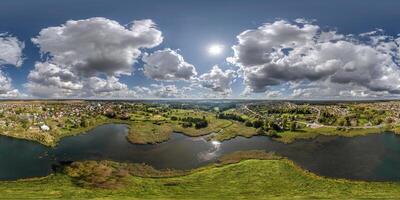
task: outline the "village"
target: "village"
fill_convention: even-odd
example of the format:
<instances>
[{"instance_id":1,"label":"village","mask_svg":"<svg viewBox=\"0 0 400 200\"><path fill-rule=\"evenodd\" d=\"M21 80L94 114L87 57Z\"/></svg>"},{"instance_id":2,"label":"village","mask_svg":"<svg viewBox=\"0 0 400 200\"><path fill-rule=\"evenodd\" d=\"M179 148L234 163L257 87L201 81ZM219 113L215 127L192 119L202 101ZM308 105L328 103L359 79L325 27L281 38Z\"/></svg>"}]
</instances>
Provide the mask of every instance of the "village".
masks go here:
<instances>
[{"instance_id":1,"label":"village","mask_svg":"<svg viewBox=\"0 0 400 200\"><path fill-rule=\"evenodd\" d=\"M96 126L107 120L107 116L114 116L118 115L120 118L124 118L126 114L125 113L128 107L125 106L123 113L122 110L122 104L117 105L113 103L99 102L71 101L23 101L25 102L18 101L14 102L6 102L0 103L0 126L1 134L24 139L38 140L44 143L52 143L55 138L66 135L75 131L82 131L88 128Z\"/></svg>"},{"instance_id":2,"label":"village","mask_svg":"<svg viewBox=\"0 0 400 200\"><path fill-rule=\"evenodd\" d=\"M204 135L213 133L210 138L218 140L229 139L239 135L249 137L255 135L268 135L276 138L297 137L303 137L308 133L323 132L331 132L337 134L347 134L355 130L365 132L375 132L381 130L393 130L397 132L400 119L400 102L394 101L369 103L369 102L316 103L276 102L263 101L250 103L246 102L226 102L222 104L208 103L201 104L194 102L190 103L160 102L104 101L71 101L9 101L0 103L0 134L12 137L37 141L46 145L55 145L58 140L65 136L79 134L106 123L124 123L130 125L131 133L128 138L135 143L148 143L159 142L167 140L172 132L181 132L190 136Z\"/></svg>"},{"instance_id":3,"label":"village","mask_svg":"<svg viewBox=\"0 0 400 200\"><path fill-rule=\"evenodd\" d=\"M318 104L285 102L279 103L267 103L247 104L240 107L239 111L244 114L258 118L275 121L279 123L282 127L282 120L286 118L286 121L294 121L305 126L315 128L324 127L347 128L360 128L379 127L385 125L396 124L400 122L400 102L396 101L389 101L387 102L364 102L356 103L352 102L332 103L316 103Z\"/></svg>"}]
</instances>

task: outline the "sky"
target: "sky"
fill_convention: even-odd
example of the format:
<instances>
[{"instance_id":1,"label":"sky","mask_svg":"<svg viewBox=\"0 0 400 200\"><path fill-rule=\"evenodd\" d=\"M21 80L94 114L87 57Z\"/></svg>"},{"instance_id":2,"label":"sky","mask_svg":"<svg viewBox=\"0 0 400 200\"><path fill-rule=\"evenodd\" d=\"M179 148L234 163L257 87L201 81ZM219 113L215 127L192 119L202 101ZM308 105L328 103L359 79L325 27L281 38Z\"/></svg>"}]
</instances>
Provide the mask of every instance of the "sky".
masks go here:
<instances>
[{"instance_id":1,"label":"sky","mask_svg":"<svg viewBox=\"0 0 400 200\"><path fill-rule=\"evenodd\" d=\"M164 98L244 98L273 99L349 99L398 98L400 93L400 40L399 1L374 1L370 0L336 1L305 0L301 1L233 0L203 0L199 1L169 0L132 0L128 1L82 0L55 1L51 0L2 0L0 9L0 98L116 98L121 99Z\"/></svg>"}]
</instances>

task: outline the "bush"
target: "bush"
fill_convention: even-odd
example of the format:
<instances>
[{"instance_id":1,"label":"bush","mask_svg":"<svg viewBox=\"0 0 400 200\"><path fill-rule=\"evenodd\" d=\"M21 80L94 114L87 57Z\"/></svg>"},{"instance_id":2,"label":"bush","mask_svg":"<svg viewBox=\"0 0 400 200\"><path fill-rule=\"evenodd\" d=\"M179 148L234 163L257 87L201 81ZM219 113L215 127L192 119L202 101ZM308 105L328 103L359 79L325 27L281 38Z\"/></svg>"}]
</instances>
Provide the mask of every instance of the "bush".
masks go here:
<instances>
[{"instance_id":1,"label":"bush","mask_svg":"<svg viewBox=\"0 0 400 200\"><path fill-rule=\"evenodd\" d=\"M257 120L253 122L253 127L255 128L259 128L263 126L264 125L263 121L259 120Z\"/></svg>"},{"instance_id":2,"label":"bush","mask_svg":"<svg viewBox=\"0 0 400 200\"><path fill-rule=\"evenodd\" d=\"M295 122L291 122L290 127L291 132L292 131L296 131L297 127L297 123Z\"/></svg>"},{"instance_id":3,"label":"bush","mask_svg":"<svg viewBox=\"0 0 400 200\"><path fill-rule=\"evenodd\" d=\"M125 185L125 177L129 175L129 171L123 168L115 168L111 165L104 161L87 161L83 162L75 162L73 163L65 169L66 174L74 179L76 184L82 187L89 187L109 189L114 189L119 188Z\"/></svg>"},{"instance_id":4,"label":"bush","mask_svg":"<svg viewBox=\"0 0 400 200\"><path fill-rule=\"evenodd\" d=\"M172 116L170 119L173 121L177 121L179 119L175 116Z\"/></svg>"},{"instance_id":5,"label":"bush","mask_svg":"<svg viewBox=\"0 0 400 200\"><path fill-rule=\"evenodd\" d=\"M111 111L107 111L107 113L106 111L104 115L109 118L115 118L116 116L115 112Z\"/></svg>"},{"instance_id":6,"label":"bush","mask_svg":"<svg viewBox=\"0 0 400 200\"><path fill-rule=\"evenodd\" d=\"M252 125L254 124L250 121L246 121L245 126L250 127L254 126Z\"/></svg>"},{"instance_id":7,"label":"bush","mask_svg":"<svg viewBox=\"0 0 400 200\"><path fill-rule=\"evenodd\" d=\"M208 126L208 123L206 119L204 118L206 117L201 118L185 117L187 118L182 118L181 121L183 121L182 127L187 128L187 127L191 127L193 123L195 126L195 128L200 129L200 128L204 128Z\"/></svg>"},{"instance_id":8,"label":"bush","mask_svg":"<svg viewBox=\"0 0 400 200\"><path fill-rule=\"evenodd\" d=\"M192 127L192 123L188 122L183 122L182 125L183 128L187 128Z\"/></svg>"},{"instance_id":9,"label":"bush","mask_svg":"<svg viewBox=\"0 0 400 200\"><path fill-rule=\"evenodd\" d=\"M206 121L197 121L199 122L195 122L195 128L197 129L204 128L208 126L208 122Z\"/></svg>"},{"instance_id":10,"label":"bush","mask_svg":"<svg viewBox=\"0 0 400 200\"><path fill-rule=\"evenodd\" d=\"M277 132L278 131L273 130L269 130L267 133L267 135L273 138L280 138L280 137Z\"/></svg>"}]
</instances>

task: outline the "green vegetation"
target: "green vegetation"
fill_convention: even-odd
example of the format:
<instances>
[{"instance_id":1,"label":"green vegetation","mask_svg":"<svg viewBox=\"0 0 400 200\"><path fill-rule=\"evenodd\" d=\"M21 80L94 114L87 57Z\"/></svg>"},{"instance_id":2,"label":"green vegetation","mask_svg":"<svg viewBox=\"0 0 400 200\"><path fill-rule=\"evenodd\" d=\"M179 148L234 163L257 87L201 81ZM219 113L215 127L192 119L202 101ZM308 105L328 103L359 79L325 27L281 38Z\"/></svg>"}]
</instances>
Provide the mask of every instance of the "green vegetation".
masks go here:
<instances>
[{"instance_id":1,"label":"green vegetation","mask_svg":"<svg viewBox=\"0 0 400 200\"><path fill-rule=\"evenodd\" d=\"M173 131L171 125L172 124L164 123L157 123L149 121L144 121L142 122L132 122L130 126L130 131L128 135L128 140L132 142L132 143L141 144L145 144L162 142L168 140L170 136Z\"/></svg>"},{"instance_id":2,"label":"green vegetation","mask_svg":"<svg viewBox=\"0 0 400 200\"><path fill-rule=\"evenodd\" d=\"M113 199L238 199L294 199L316 199L320 198L347 199L396 199L400 194L400 183L351 181L340 179L323 178L302 170L290 161L270 154L254 151L252 152L241 152L222 158L220 163L186 172L178 171L160 171L144 165L119 163L107 161L91 161L74 163L65 170L66 174L56 174L44 178L14 181L0 182L1 199L27 199L31 198L50 199L86 199L90 198Z\"/></svg>"},{"instance_id":3,"label":"green vegetation","mask_svg":"<svg viewBox=\"0 0 400 200\"><path fill-rule=\"evenodd\" d=\"M214 132L218 132L222 129L232 124L230 121L218 119L210 112L189 110L183 110L171 109L168 114L164 114L164 117L158 117L154 120L154 116L142 117L138 118L137 114L134 119L130 123L130 130L128 138L132 143L137 143L141 144L162 142L168 140L170 136L173 132L179 132L189 136L200 136L209 134Z\"/></svg>"},{"instance_id":4,"label":"green vegetation","mask_svg":"<svg viewBox=\"0 0 400 200\"><path fill-rule=\"evenodd\" d=\"M277 137L274 137L275 140L280 141L286 143L290 143L296 140L297 139L311 139L317 137L321 135L330 136L339 136L346 137L363 136L369 134L375 133L379 133L383 132L383 129L377 128L354 128L342 130L338 130L337 128L325 127L321 127L319 128L304 128L299 130L293 131L290 130L281 132L277 132Z\"/></svg>"},{"instance_id":5,"label":"green vegetation","mask_svg":"<svg viewBox=\"0 0 400 200\"><path fill-rule=\"evenodd\" d=\"M128 138L132 143L151 144L166 141L173 132L179 132L189 136L201 136L210 134L210 138L214 140L226 140L239 136L250 137L256 135L266 135L287 143L298 139L313 138L319 135L335 135L348 137L388 131L400 132L398 122L400 122L400 102L346 103L314 104L296 104L288 102L278 103L196 103L181 103L177 102L163 103L102 102L89 101L20 101L18 102L3 102L0 106L0 134L12 137L36 141L49 146L55 146L62 137L83 133L99 125L110 123L123 123L128 125L130 129Z\"/></svg>"},{"instance_id":6,"label":"green vegetation","mask_svg":"<svg viewBox=\"0 0 400 200\"><path fill-rule=\"evenodd\" d=\"M251 127L244 126L243 124L236 122L232 122L232 124L224 128L217 132L217 134L213 135L211 139L221 141L231 139L237 136L250 137L258 134L257 130L255 128Z\"/></svg>"}]
</instances>

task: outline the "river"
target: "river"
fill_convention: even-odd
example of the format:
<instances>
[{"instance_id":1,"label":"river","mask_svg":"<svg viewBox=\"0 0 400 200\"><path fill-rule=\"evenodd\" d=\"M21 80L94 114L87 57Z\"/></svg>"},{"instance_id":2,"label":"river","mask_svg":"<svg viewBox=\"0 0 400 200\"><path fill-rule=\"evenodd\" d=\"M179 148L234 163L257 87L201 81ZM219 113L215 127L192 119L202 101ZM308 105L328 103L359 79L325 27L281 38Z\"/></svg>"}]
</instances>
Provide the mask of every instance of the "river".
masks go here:
<instances>
[{"instance_id":1,"label":"river","mask_svg":"<svg viewBox=\"0 0 400 200\"><path fill-rule=\"evenodd\" d=\"M400 181L400 141L400 137L392 133L374 134L350 138L330 136L320 136L314 139L300 140L290 144L284 144L265 136L257 136L249 138L239 137L223 142L208 141L203 137L190 137L177 133L172 134L171 140L158 144L140 145L130 143L126 138L128 131L127 125L117 124L110 124L97 127L85 134L63 138L55 148L47 147L35 142L0 136L0 180L12 180L24 178L45 176L53 172L52 165L65 161L94 160L111 160L123 162L145 163L160 169L166 168L189 169L203 166L215 161L219 156L236 151L253 150L263 150L280 155L292 160L305 169L320 175L328 177L362 180L389 181Z\"/></svg>"}]
</instances>

